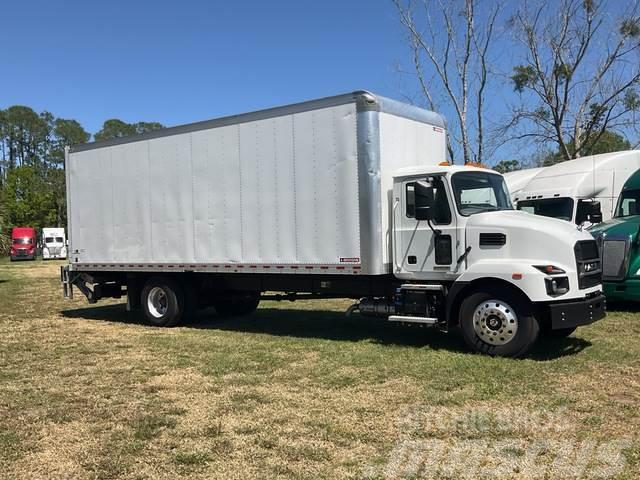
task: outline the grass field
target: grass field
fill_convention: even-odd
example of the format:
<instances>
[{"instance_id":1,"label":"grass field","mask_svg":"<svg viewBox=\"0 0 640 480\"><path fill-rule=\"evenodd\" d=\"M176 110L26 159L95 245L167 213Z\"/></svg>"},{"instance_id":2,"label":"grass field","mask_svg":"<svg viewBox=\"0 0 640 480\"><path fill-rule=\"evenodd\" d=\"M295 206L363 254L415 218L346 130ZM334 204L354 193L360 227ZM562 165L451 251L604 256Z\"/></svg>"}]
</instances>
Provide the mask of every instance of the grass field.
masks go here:
<instances>
[{"instance_id":1,"label":"grass field","mask_svg":"<svg viewBox=\"0 0 640 480\"><path fill-rule=\"evenodd\" d=\"M90 305L77 294L75 301L63 301L59 281L59 262L10 263L0 260L0 478L104 478L447 478L640 478L640 314L624 310L611 312L605 320L579 330L569 339L542 342L528 358L519 361L469 354L458 337L422 329L401 327L342 314L350 301L264 302L254 316L222 320L206 310L176 329L151 329L117 303Z\"/></svg>"}]
</instances>

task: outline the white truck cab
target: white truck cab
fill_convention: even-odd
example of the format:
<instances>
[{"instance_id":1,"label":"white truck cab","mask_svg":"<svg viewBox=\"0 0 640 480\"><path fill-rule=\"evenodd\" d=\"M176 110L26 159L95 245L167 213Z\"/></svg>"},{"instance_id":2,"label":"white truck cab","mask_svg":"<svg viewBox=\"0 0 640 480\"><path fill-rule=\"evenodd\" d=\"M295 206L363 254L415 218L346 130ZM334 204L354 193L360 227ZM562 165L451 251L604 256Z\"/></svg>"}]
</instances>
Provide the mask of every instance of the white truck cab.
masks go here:
<instances>
[{"instance_id":1,"label":"white truck cab","mask_svg":"<svg viewBox=\"0 0 640 480\"><path fill-rule=\"evenodd\" d=\"M67 248L65 230L64 228L42 228L42 257L44 260L51 259L67 259Z\"/></svg>"},{"instance_id":2,"label":"white truck cab","mask_svg":"<svg viewBox=\"0 0 640 480\"><path fill-rule=\"evenodd\" d=\"M394 275L407 283L401 287L410 292L416 283L436 290L440 284L446 291L446 310L448 316L457 318L468 342L482 351L514 355L537 336L539 326L545 325L549 332L568 335L580 324L590 323L604 316L605 302L602 295L600 262L597 245L588 233L562 220L534 216L513 209L503 176L491 170L471 167L439 166L407 169L397 172L394 178ZM396 299L396 309L406 309L406 305ZM416 302L418 297L412 294L410 302ZM527 330L519 339L518 330Z\"/></svg>"}]
</instances>

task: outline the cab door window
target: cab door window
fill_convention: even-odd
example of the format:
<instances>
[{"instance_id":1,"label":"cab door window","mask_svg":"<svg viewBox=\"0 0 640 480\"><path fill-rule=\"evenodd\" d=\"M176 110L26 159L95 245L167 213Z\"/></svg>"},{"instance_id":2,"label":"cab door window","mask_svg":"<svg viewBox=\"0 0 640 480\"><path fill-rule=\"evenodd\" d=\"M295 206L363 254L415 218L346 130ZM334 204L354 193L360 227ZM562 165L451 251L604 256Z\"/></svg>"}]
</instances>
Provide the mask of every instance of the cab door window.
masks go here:
<instances>
[{"instance_id":1,"label":"cab door window","mask_svg":"<svg viewBox=\"0 0 640 480\"><path fill-rule=\"evenodd\" d=\"M442 177L435 177L433 181L434 192L433 218L432 222L437 225L449 225L451 222L451 212L444 183ZM406 216L410 218L415 218L415 182L410 182L406 184L405 191L405 208Z\"/></svg>"}]
</instances>

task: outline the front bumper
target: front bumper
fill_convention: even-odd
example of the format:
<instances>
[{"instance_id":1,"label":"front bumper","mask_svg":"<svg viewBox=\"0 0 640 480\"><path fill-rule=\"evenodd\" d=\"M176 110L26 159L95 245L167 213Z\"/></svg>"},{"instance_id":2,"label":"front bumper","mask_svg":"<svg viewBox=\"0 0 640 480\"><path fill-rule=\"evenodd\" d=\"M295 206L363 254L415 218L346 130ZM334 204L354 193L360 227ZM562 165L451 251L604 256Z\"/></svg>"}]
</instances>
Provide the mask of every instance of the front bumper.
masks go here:
<instances>
[{"instance_id":1,"label":"front bumper","mask_svg":"<svg viewBox=\"0 0 640 480\"><path fill-rule=\"evenodd\" d=\"M12 261L21 260L34 260L36 257L35 253L31 254L18 252L18 253L11 255L10 256L10 257Z\"/></svg>"},{"instance_id":2,"label":"front bumper","mask_svg":"<svg viewBox=\"0 0 640 480\"><path fill-rule=\"evenodd\" d=\"M578 326L590 324L605 317L606 313L606 299L604 295L600 294L590 298L564 302L553 303L548 305L551 329L555 330L558 329L573 328Z\"/></svg>"}]
</instances>

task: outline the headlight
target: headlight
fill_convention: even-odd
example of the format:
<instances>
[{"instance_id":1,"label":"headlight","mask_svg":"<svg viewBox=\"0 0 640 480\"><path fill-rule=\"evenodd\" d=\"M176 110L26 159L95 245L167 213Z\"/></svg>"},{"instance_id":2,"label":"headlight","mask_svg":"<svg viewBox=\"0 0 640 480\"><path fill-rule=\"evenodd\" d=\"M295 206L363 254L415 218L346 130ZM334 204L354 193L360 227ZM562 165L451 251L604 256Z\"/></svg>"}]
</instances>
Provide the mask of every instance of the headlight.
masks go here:
<instances>
[{"instance_id":1,"label":"headlight","mask_svg":"<svg viewBox=\"0 0 640 480\"><path fill-rule=\"evenodd\" d=\"M545 278L545 282L546 286L547 294L551 296L559 296L565 294L569 291L569 281L568 277L564 276L562 277Z\"/></svg>"}]
</instances>

